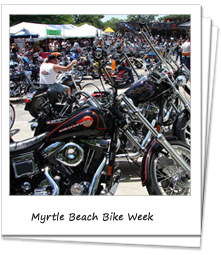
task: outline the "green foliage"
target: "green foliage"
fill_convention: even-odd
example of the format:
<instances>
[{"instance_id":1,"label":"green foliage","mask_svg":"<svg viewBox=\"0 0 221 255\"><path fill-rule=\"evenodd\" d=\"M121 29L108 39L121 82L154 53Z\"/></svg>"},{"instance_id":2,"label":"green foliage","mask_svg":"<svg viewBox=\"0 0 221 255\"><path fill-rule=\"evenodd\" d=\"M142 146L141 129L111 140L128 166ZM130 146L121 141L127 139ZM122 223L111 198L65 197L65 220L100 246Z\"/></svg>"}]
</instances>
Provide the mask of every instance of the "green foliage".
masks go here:
<instances>
[{"instance_id":1,"label":"green foliage","mask_svg":"<svg viewBox=\"0 0 221 255\"><path fill-rule=\"evenodd\" d=\"M73 15L73 24L79 26L80 26L86 23L89 25L92 25L100 29L103 29L104 28L104 24L103 23L100 19L104 18L104 15Z\"/></svg>"},{"instance_id":2,"label":"green foliage","mask_svg":"<svg viewBox=\"0 0 221 255\"><path fill-rule=\"evenodd\" d=\"M122 22L126 20L115 18L110 18L112 19L105 21L107 22L102 23L104 24L104 28L110 27L111 28L115 31L116 31L116 23Z\"/></svg>"},{"instance_id":3,"label":"green foliage","mask_svg":"<svg viewBox=\"0 0 221 255\"><path fill-rule=\"evenodd\" d=\"M127 22L132 21L139 21L139 19L144 18L150 21L153 20L155 20L155 16L157 15L127 15L127 17L126 21L129 21Z\"/></svg>"},{"instance_id":4,"label":"green foliage","mask_svg":"<svg viewBox=\"0 0 221 255\"><path fill-rule=\"evenodd\" d=\"M27 22L45 24L73 24L73 16L71 15L10 15L10 26L23 22Z\"/></svg>"}]
</instances>

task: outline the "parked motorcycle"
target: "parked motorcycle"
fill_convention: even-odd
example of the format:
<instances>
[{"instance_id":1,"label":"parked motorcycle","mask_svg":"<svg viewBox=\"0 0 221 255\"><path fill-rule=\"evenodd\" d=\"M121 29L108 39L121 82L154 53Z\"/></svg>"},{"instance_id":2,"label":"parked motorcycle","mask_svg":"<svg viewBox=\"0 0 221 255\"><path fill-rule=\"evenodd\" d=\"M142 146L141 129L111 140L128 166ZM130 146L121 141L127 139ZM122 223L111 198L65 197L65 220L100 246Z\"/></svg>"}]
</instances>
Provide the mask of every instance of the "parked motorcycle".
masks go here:
<instances>
[{"instance_id":1,"label":"parked motorcycle","mask_svg":"<svg viewBox=\"0 0 221 255\"><path fill-rule=\"evenodd\" d=\"M25 70L23 65L21 64L15 63L11 63L10 66L10 97L22 97L28 92L36 88L38 85L37 83L33 83L31 79L32 73L32 71L30 70Z\"/></svg>"},{"instance_id":2,"label":"parked motorcycle","mask_svg":"<svg viewBox=\"0 0 221 255\"><path fill-rule=\"evenodd\" d=\"M136 70L132 62L131 62L129 57L124 53L119 65L116 65L116 61L112 59L111 60L111 68L109 68L107 69L113 81L120 86L120 85L124 85L128 83L130 81L130 77L128 72L126 70L122 70L121 68L122 66L126 66L130 67L135 75L138 79L142 77L142 75L139 75ZM105 82L109 84L110 83L109 76L108 78L104 71L103 74L103 75Z\"/></svg>"},{"instance_id":3,"label":"parked motorcycle","mask_svg":"<svg viewBox=\"0 0 221 255\"><path fill-rule=\"evenodd\" d=\"M25 105L25 106L24 110L29 111L30 114L35 118L37 118L41 110L41 107L48 99L53 106L54 110L55 111L59 111L63 108L62 103L64 96L64 94L56 92L56 93L49 89L50 88L46 85L41 84L40 86L33 91L26 94ZM71 90L71 94L75 92L76 90L80 90L81 88L80 84L76 82L75 83L75 79L72 79L72 74L71 70L66 72L59 72L56 78L56 82L65 85L69 86Z\"/></svg>"},{"instance_id":4,"label":"parked motorcycle","mask_svg":"<svg viewBox=\"0 0 221 255\"><path fill-rule=\"evenodd\" d=\"M96 79L100 78L100 73L98 68L96 64L93 60L90 54L90 52L85 51L85 57L81 58L78 62L74 67L74 70L77 70L81 72L83 76L92 76L92 78Z\"/></svg>"},{"instance_id":5,"label":"parked motorcycle","mask_svg":"<svg viewBox=\"0 0 221 255\"><path fill-rule=\"evenodd\" d=\"M149 48L152 52L157 58L157 64L151 65L150 71L147 76L155 82L160 86L164 83L167 84L168 88L170 91L170 95L162 101L159 101L157 104L161 110L160 109L161 115L159 123L160 123L159 128L162 126L168 126L173 123L172 133L180 139L189 145L191 141L190 134L191 136L190 129L191 128L190 121L190 105L188 101L181 93L182 88L190 97L190 89L186 84L190 77L190 73L188 69L183 65L180 66L171 58L170 51L166 53L162 54L161 49L154 46L151 40L151 35L149 31L148 26L145 20L140 20L139 23L142 29L141 33L144 38L148 44ZM164 102L164 104L161 103ZM166 119L166 121L163 120Z\"/></svg>"},{"instance_id":6,"label":"parked motorcycle","mask_svg":"<svg viewBox=\"0 0 221 255\"><path fill-rule=\"evenodd\" d=\"M124 149L126 154L134 158L143 157L141 171L142 185L146 187L150 195L190 195L190 149L188 145L172 137L166 137L155 129L155 118L158 114L157 109L150 105L144 105L143 109L136 107L130 97L135 93L129 94L130 98L126 94L117 95L117 84L111 83L112 91L105 91L105 99L101 102L85 91L76 91L72 97L68 100L64 107L74 106L73 112L67 116L56 118L53 113L43 112L41 121L46 123L42 129L47 131L28 140L10 145L11 165L11 194L48 195L68 194L77 195L103 195L114 194L120 179L121 171L116 168L116 158L123 156L120 149ZM145 90L147 100L153 95L159 96L163 91L150 84L146 84L139 88ZM106 61L105 51L101 53L99 48L99 52L95 51L95 55L106 75L110 76L105 67ZM151 123L146 119L149 114L153 116Z\"/></svg>"}]
</instances>

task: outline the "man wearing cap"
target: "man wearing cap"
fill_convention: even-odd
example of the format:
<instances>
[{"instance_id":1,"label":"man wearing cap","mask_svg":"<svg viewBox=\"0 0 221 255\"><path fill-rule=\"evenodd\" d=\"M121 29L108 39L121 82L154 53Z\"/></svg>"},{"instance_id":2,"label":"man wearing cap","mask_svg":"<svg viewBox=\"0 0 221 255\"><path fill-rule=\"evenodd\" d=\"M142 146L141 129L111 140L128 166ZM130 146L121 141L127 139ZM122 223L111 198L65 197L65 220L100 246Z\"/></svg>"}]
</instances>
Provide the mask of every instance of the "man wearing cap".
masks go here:
<instances>
[{"instance_id":1,"label":"man wearing cap","mask_svg":"<svg viewBox=\"0 0 221 255\"><path fill-rule=\"evenodd\" d=\"M65 92L69 96L71 95L71 91L69 86L67 86L60 84L56 83L56 76L58 71L66 71L70 70L73 65L78 62L75 60L73 60L70 64L66 66L62 66L58 64L58 60L56 56L52 54L46 59L45 59L40 68L40 84L44 84L49 85L51 90L54 90L60 93L64 93Z\"/></svg>"}]
</instances>

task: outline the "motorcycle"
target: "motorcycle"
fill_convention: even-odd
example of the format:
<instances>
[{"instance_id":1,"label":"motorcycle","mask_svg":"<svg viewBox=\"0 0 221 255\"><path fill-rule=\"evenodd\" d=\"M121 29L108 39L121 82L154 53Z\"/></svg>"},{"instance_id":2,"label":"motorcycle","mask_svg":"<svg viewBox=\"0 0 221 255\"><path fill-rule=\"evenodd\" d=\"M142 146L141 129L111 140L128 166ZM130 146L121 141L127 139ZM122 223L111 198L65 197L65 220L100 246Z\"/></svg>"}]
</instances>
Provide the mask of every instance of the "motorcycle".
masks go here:
<instances>
[{"instance_id":1,"label":"motorcycle","mask_svg":"<svg viewBox=\"0 0 221 255\"><path fill-rule=\"evenodd\" d=\"M109 73L111 76L112 80L120 86L120 85L124 85L128 83L130 81L130 77L127 71L121 69L121 66L126 66L130 67L138 79L142 77L142 75L139 75L133 65L129 57L124 52L123 56L119 62L121 63L118 65L116 65L116 61L112 59L111 60L111 68L107 69ZM107 75L103 72L103 75L105 82L109 84L110 82L110 81Z\"/></svg>"},{"instance_id":2,"label":"motorcycle","mask_svg":"<svg viewBox=\"0 0 221 255\"><path fill-rule=\"evenodd\" d=\"M85 57L82 57L74 67L74 70L80 71L82 73L83 77L86 76L92 76L93 79L97 79L100 78L99 68L98 70L96 63L95 64L91 57L90 52L84 51L85 55Z\"/></svg>"},{"instance_id":3,"label":"motorcycle","mask_svg":"<svg viewBox=\"0 0 221 255\"><path fill-rule=\"evenodd\" d=\"M10 63L10 97L22 97L28 92L38 87L38 84L31 81L32 71L30 70L25 70L23 65L16 62L12 63Z\"/></svg>"},{"instance_id":4,"label":"motorcycle","mask_svg":"<svg viewBox=\"0 0 221 255\"><path fill-rule=\"evenodd\" d=\"M41 116L46 125L42 129L47 131L25 141L10 144L11 168L10 182L11 194L44 195L113 195L120 181L121 171L116 166L116 159L123 156L120 150L124 148L127 153L128 148L134 148L128 155L134 159L142 157L141 173L142 185L146 187L149 195L190 195L190 147L186 144L173 137L166 137L155 129L155 123L154 118L158 113L157 109L150 105L143 108L136 107L130 97L124 94L118 95L117 90L117 84L111 83L112 90L105 92L105 98L102 102L85 91L76 91L66 103L64 109L74 105L72 113L67 116L56 118L43 111ZM108 77L110 75L105 68L106 60L105 50L101 54L100 49L93 54ZM156 86L145 84L142 89L146 88L146 98L151 98L154 91L155 97L163 92ZM148 121L145 115L153 115L152 122ZM140 130L146 130L142 133L140 137ZM135 130L139 136L134 135ZM133 146L124 146L129 144Z\"/></svg>"},{"instance_id":5,"label":"motorcycle","mask_svg":"<svg viewBox=\"0 0 221 255\"><path fill-rule=\"evenodd\" d=\"M141 33L144 38L149 46L149 52L151 49L153 55L157 57L157 63L153 64L152 62L150 70L147 76L148 77L161 86L162 82L167 83L169 89L171 90L168 98L163 100L164 104L162 106L162 101L159 101L157 104L161 110L161 119L159 127L168 126L173 124L172 130L172 134L176 136L181 140L190 145L191 139L191 135L190 131L191 127L190 120L190 105L188 101L181 93L182 89L190 97L190 90L186 83L190 77L190 71L183 65L179 66L176 61L173 60L169 50L167 53L163 52L161 48L156 48L153 44L151 40L151 35L148 28L147 22L144 20L139 20L139 23L142 29ZM158 69L155 67L159 67Z\"/></svg>"},{"instance_id":6,"label":"motorcycle","mask_svg":"<svg viewBox=\"0 0 221 255\"><path fill-rule=\"evenodd\" d=\"M41 106L49 99L50 103L52 104L55 111L59 111L63 108L62 103L65 97L65 95L61 93L56 92L56 93L49 89L50 88L46 85L41 84L40 86L33 91L26 94L25 105L25 106L24 110L29 111L30 114L35 118L37 118L41 110ZM59 72L56 78L57 83L61 83L61 84L69 86L71 90L71 94L75 92L77 90L81 89L81 88L80 84L75 81L72 76L73 75L72 71L67 71L69 72Z\"/></svg>"}]
</instances>

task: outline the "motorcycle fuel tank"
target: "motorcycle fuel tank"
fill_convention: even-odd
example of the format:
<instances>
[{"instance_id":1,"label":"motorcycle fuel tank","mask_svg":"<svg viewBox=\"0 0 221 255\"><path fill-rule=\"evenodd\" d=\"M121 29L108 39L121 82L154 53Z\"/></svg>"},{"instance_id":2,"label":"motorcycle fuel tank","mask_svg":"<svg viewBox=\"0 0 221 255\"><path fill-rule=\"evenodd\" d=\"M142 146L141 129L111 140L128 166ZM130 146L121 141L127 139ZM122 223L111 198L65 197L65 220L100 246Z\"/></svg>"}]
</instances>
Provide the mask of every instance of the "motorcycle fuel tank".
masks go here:
<instances>
[{"instance_id":1,"label":"motorcycle fuel tank","mask_svg":"<svg viewBox=\"0 0 221 255\"><path fill-rule=\"evenodd\" d=\"M91 107L78 111L72 112L74 113L69 116L70 117L57 126L56 125L55 129L50 132L47 137L49 140L58 139L63 139L74 136L79 136L83 137L86 136L91 138L92 137L96 137L100 135L101 135L104 130L107 130L106 120L105 119L105 115L102 111L98 109L93 107Z\"/></svg>"},{"instance_id":2,"label":"motorcycle fuel tank","mask_svg":"<svg viewBox=\"0 0 221 255\"><path fill-rule=\"evenodd\" d=\"M161 85L148 81L147 77L142 77L142 78L135 82L132 87L131 87L123 93L127 96L127 97L132 99L135 105L139 103L141 103L149 101L151 102L152 101L160 94L161 94L164 88Z\"/></svg>"}]
</instances>

